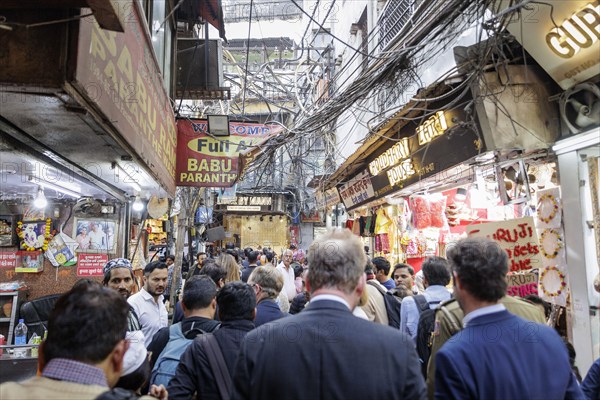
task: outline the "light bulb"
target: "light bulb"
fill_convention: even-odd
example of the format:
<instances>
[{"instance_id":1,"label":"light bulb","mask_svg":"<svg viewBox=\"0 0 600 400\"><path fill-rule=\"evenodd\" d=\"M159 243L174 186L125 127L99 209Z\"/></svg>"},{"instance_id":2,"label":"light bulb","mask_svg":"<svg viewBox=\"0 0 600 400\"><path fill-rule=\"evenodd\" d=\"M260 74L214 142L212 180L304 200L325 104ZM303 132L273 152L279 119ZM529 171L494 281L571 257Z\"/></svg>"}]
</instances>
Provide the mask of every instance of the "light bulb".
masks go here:
<instances>
[{"instance_id":1,"label":"light bulb","mask_svg":"<svg viewBox=\"0 0 600 400\"><path fill-rule=\"evenodd\" d=\"M141 201L139 197L140 196L136 196L135 200L132 206L132 209L135 211L142 211L144 207L144 205Z\"/></svg>"},{"instance_id":2,"label":"light bulb","mask_svg":"<svg viewBox=\"0 0 600 400\"><path fill-rule=\"evenodd\" d=\"M35 199L33 203L34 207L41 209L45 208L47 205L47 200L44 193L43 189L40 187L37 192L36 198Z\"/></svg>"}]
</instances>

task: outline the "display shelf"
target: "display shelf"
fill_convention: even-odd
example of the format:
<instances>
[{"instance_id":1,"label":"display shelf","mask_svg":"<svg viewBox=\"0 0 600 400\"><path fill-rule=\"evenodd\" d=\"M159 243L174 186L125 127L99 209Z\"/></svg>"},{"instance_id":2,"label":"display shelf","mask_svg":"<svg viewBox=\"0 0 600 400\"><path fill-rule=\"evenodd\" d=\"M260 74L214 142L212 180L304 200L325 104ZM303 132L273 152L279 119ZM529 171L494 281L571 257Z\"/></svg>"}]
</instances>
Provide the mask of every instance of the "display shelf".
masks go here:
<instances>
[{"instance_id":1,"label":"display shelf","mask_svg":"<svg viewBox=\"0 0 600 400\"><path fill-rule=\"evenodd\" d=\"M14 329L16 325L16 320L19 308L22 300L26 294L26 291L22 290L17 291L0 292L0 303L5 304L11 302L10 317L6 316L7 317L0 318L0 331L6 332L6 344L12 344Z\"/></svg>"}]
</instances>

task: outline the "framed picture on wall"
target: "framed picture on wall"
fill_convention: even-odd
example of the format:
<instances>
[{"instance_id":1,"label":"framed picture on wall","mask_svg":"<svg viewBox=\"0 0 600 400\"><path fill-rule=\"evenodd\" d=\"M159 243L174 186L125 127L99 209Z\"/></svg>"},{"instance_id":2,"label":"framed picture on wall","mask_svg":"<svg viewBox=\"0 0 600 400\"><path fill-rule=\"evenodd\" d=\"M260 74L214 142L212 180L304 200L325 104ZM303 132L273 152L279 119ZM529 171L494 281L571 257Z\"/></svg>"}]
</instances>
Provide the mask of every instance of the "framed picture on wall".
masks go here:
<instances>
[{"instance_id":1,"label":"framed picture on wall","mask_svg":"<svg viewBox=\"0 0 600 400\"><path fill-rule=\"evenodd\" d=\"M0 215L0 247L9 247L17 245L16 224L15 225L16 217L12 215Z\"/></svg>"},{"instance_id":2,"label":"framed picture on wall","mask_svg":"<svg viewBox=\"0 0 600 400\"><path fill-rule=\"evenodd\" d=\"M95 253L106 253L111 254L116 253L116 249L118 234L118 224L116 220L112 220L99 218L75 218L73 236L78 245L76 252Z\"/></svg>"}]
</instances>

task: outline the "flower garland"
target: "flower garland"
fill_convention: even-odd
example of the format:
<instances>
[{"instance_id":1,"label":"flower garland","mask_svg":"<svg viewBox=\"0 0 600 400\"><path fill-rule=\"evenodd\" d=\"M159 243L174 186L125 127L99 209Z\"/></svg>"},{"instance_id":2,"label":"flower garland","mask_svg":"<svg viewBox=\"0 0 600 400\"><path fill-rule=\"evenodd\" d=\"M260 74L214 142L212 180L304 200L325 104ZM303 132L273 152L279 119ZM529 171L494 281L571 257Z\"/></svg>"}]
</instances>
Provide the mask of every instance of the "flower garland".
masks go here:
<instances>
[{"instance_id":1,"label":"flower garland","mask_svg":"<svg viewBox=\"0 0 600 400\"><path fill-rule=\"evenodd\" d=\"M39 247L32 247L27 245L24 240L25 238L25 233L23 230L23 222L18 220L16 230L19 237L22 241L20 247L27 251L35 251L39 249ZM44 236L44 241L42 247L41 247L43 251L47 251L49 242L51 240L55 232L51 230L51 219L47 217L46 222Z\"/></svg>"},{"instance_id":2,"label":"flower garland","mask_svg":"<svg viewBox=\"0 0 600 400\"><path fill-rule=\"evenodd\" d=\"M566 278L564 274L559 270L557 266L551 266L546 268L542 271L539 279L544 295L551 297L556 297L561 295L563 290L566 288ZM560 282L559 288L554 292L550 292L546 289L546 285L544 283L544 279L549 271L556 271L559 278Z\"/></svg>"},{"instance_id":3,"label":"flower garland","mask_svg":"<svg viewBox=\"0 0 600 400\"><path fill-rule=\"evenodd\" d=\"M539 220L547 224L549 224L555 217L559 210L558 200L553 195L548 193L541 196L538 201L537 215ZM549 215L543 217L541 207L542 203L546 201L546 200L550 200L552 204L552 209Z\"/></svg>"},{"instance_id":4,"label":"flower garland","mask_svg":"<svg viewBox=\"0 0 600 400\"><path fill-rule=\"evenodd\" d=\"M540 245L543 256L549 259L553 259L556 258L561 248L564 246L563 241L558 230L554 229L546 229L542 231L540 241ZM546 251L544 243L545 243L545 239L551 234L556 238L555 249L550 253Z\"/></svg>"}]
</instances>

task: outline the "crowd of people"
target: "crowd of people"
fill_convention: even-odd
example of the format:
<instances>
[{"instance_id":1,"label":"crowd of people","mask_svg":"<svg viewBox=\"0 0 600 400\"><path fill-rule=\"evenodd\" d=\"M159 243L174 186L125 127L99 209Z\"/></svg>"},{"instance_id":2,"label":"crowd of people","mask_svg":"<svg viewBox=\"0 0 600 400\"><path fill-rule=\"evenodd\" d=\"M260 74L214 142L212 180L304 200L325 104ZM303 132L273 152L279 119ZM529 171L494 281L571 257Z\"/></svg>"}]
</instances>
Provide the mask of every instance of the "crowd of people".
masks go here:
<instances>
[{"instance_id":1,"label":"crowd of people","mask_svg":"<svg viewBox=\"0 0 600 400\"><path fill-rule=\"evenodd\" d=\"M581 384L564 341L554 329L546 325L544 309L527 300L506 296L508 264L507 254L494 242L486 239L463 239L449 250L446 257L429 257L417 274L409 264L392 265L383 257L369 258L359 239L348 230L334 228L314 241L307 250L292 248L284 250L278 258L270 249L226 249L217 256L197 253L196 263L185 272L183 288L175 287L173 256L146 264L141 288L136 291L136 279L129 259L112 259L105 265L103 284L83 279L57 302L49 320L48 335L39 352L39 376L24 382L0 384L0 399L128 399L137 397L167 399L325 399L336 398L359 399L375 398L386 399L569 399L600 398L600 361L596 362ZM171 325L165 302L169 290L179 292Z\"/></svg>"}]
</instances>

